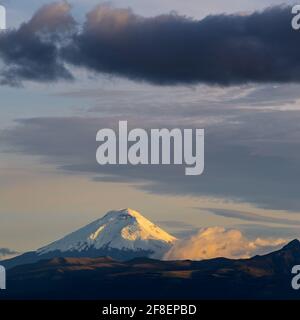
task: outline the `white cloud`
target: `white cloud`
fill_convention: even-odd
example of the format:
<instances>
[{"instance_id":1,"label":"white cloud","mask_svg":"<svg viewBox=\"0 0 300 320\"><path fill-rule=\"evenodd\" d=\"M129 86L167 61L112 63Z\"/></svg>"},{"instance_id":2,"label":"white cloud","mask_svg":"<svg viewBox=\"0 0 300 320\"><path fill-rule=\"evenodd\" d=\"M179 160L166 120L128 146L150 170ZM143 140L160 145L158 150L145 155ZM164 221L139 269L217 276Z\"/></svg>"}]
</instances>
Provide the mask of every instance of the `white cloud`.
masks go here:
<instances>
[{"instance_id":1,"label":"white cloud","mask_svg":"<svg viewBox=\"0 0 300 320\"><path fill-rule=\"evenodd\" d=\"M167 260L180 260L185 259L196 260L209 259L219 257L223 257L235 259L244 258L248 258L257 254L263 254L277 249L288 241L284 239L273 239L269 238L267 239L257 238L254 240L247 239L239 230L231 229L227 229L220 227L212 227L208 228L202 229L196 234L187 239L180 240L168 251L164 257Z\"/></svg>"}]
</instances>

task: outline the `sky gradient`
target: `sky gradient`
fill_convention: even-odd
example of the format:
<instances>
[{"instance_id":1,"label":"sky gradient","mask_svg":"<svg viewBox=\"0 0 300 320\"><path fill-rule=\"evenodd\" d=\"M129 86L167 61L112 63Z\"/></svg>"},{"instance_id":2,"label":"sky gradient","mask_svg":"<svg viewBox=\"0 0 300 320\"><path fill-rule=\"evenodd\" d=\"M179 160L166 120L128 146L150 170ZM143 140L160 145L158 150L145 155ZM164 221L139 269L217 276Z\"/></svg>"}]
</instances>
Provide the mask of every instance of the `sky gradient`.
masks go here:
<instances>
[{"instance_id":1,"label":"sky gradient","mask_svg":"<svg viewBox=\"0 0 300 320\"><path fill-rule=\"evenodd\" d=\"M36 12L45 1L27 1L26 6L18 1L1 1L7 7L9 31L0 37L0 92L1 96L0 119L0 247L22 252L40 247L100 217L109 210L130 207L139 211L148 218L180 238L193 233L198 234L197 245L203 245L203 234L197 231L204 227L235 228L250 238L276 238L276 241L298 237L300 224L299 180L300 136L299 33L292 32L289 22L289 7L273 7L258 14L252 12L282 3L278 1L191 1L112 1L112 6L105 4L95 8L99 1L69 1L71 8L65 1ZM128 120L130 127L149 128L204 128L206 132L205 173L199 177L185 177L181 167L98 167L95 159L96 145L95 136L99 129L109 127L115 128L120 120ZM217 238L234 240L233 244L249 250L249 243L237 234L215 229ZM234 13L226 17L220 13ZM41 29L45 34L36 36ZM15 46L21 51L16 55Z\"/></svg>"}]
</instances>

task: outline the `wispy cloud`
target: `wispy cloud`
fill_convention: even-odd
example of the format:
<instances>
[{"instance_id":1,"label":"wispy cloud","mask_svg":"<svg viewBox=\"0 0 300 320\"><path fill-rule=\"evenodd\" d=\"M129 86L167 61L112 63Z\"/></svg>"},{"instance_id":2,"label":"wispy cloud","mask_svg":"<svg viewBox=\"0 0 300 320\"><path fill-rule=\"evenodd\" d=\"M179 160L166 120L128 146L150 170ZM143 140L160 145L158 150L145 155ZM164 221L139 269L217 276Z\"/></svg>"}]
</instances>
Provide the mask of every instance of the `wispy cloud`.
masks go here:
<instances>
[{"instance_id":1,"label":"wispy cloud","mask_svg":"<svg viewBox=\"0 0 300 320\"><path fill-rule=\"evenodd\" d=\"M179 103L177 109L173 108L172 116L162 117L158 111L142 117L143 109L149 108L149 101L144 101L138 116L129 118L130 127L154 128L159 127L174 127L183 122L188 127L198 126L204 118L208 118L208 124L202 123L206 130L206 166L204 174L196 179L192 177L182 177L183 168L179 166L108 166L102 167L97 164L95 159L96 145L95 138L97 131L102 128L110 127L115 128L117 124L115 116L109 115L102 117L93 114L93 117L85 115L81 117L46 117L18 120L15 127L1 131L2 141L10 151L42 156L44 160L68 172L79 173L83 172L94 176L94 181L105 182L122 182L134 184L139 183L138 188L152 193L163 194L201 196L209 196L247 202L260 207L279 210L299 211L300 207L298 190L300 171L298 164L300 157L299 149L300 115L299 111L273 112L265 112L225 109L220 112L213 108L209 111L209 107L188 109L193 113L185 118L182 114L181 103L188 104L183 101ZM210 119L219 119L220 113L223 119L211 125ZM243 218L252 219L254 217L244 216Z\"/></svg>"},{"instance_id":2,"label":"wispy cloud","mask_svg":"<svg viewBox=\"0 0 300 320\"><path fill-rule=\"evenodd\" d=\"M269 216L261 215L251 212L230 209L204 208L199 208L199 209L208 211L215 215L229 218L233 218L246 221L256 222L260 222L269 223L289 225L291 226L300 225L300 220L297 220L286 218L271 217Z\"/></svg>"}]
</instances>

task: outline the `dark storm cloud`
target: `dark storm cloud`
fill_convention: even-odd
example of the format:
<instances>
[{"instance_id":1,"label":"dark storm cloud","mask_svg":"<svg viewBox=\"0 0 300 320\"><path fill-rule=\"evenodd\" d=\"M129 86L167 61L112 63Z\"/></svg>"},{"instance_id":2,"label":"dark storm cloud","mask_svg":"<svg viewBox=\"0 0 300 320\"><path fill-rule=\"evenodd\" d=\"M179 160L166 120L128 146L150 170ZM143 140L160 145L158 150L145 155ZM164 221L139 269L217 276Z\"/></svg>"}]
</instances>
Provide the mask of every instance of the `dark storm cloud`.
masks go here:
<instances>
[{"instance_id":1,"label":"dark storm cloud","mask_svg":"<svg viewBox=\"0 0 300 320\"><path fill-rule=\"evenodd\" d=\"M80 28L76 29L74 20L70 14L70 7L65 1L46 6L37 12L29 22L24 24L18 29L2 33L0 37L0 56L3 60L2 73L2 82L11 83L23 80L52 81L59 79L72 78L66 64L84 67L96 73L102 73L160 84L205 83L226 85L253 82L300 82L300 33L293 30L291 26L291 6L278 6L247 15L211 15L201 20L197 20L175 14L170 14L147 18L135 14L129 9L117 9L107 5L99 5L87 14L86 23ZM57 40L63 36L65 41ZM66 30L70 31L66 37Z\"/></svg>"},{"instance_id":2,"label":"dark storm cloud","mask_svg":"<svg viewBox=\"0 0 300 320\"><path fill-rule=\"evenodd\" d=\"M136 15L130 10L121 10L101 5L88 14L86 23L82 33L75 36L70 46L65 49L64 56L66 60L77 65L81 65L95 71L124 76L133 79L140 79L160 84L195 83L200 82L225 85L250 82L291 82L300 80L300 34L291 29L291 8L282 6L270 8L262 12L257 12L250 15L219 15L209 16L202 20L198 21L174 14L164 15L151 18L144 18Z\"/></svg>"},{"instance_id":3,"label":"dark storm cloud","mask_svg":"<svg viewBox=\"0 0 300 320\"><path fill-rule=\"evenodd\" d=\"M71 74L60 60L59 55L58 43L66 32L68 33L76 23L69 13L70 7L66 2L62 3L55 3L45 6L35 13L29 22L22 24L19 29L15 29L0 33L0 57L2 60L2 65L0 68L0 80L2 84L19 85L23 80L46 81L54 81L58 79L72 79Z\"/></svg>"}]
</instances>

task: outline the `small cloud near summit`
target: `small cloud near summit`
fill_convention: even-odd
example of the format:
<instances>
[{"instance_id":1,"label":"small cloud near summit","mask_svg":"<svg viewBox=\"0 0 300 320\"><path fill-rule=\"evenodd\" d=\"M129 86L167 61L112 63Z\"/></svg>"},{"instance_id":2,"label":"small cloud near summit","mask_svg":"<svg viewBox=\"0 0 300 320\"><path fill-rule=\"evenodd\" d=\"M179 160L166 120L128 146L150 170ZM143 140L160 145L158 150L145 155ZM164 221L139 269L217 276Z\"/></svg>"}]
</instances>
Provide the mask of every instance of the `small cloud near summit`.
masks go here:
<instances>
[{"instance_id":1,"label":"small cloud near summit","mask_svg":"<svg viewBox=\"0 0 300 320\"><path fill-rule=\"evenodd\" d=\"M8 248L0 248L0 260L3 260L7 258L10 258L19 254L19 252L12 250Z\"/></svg>"}]
</instances>

